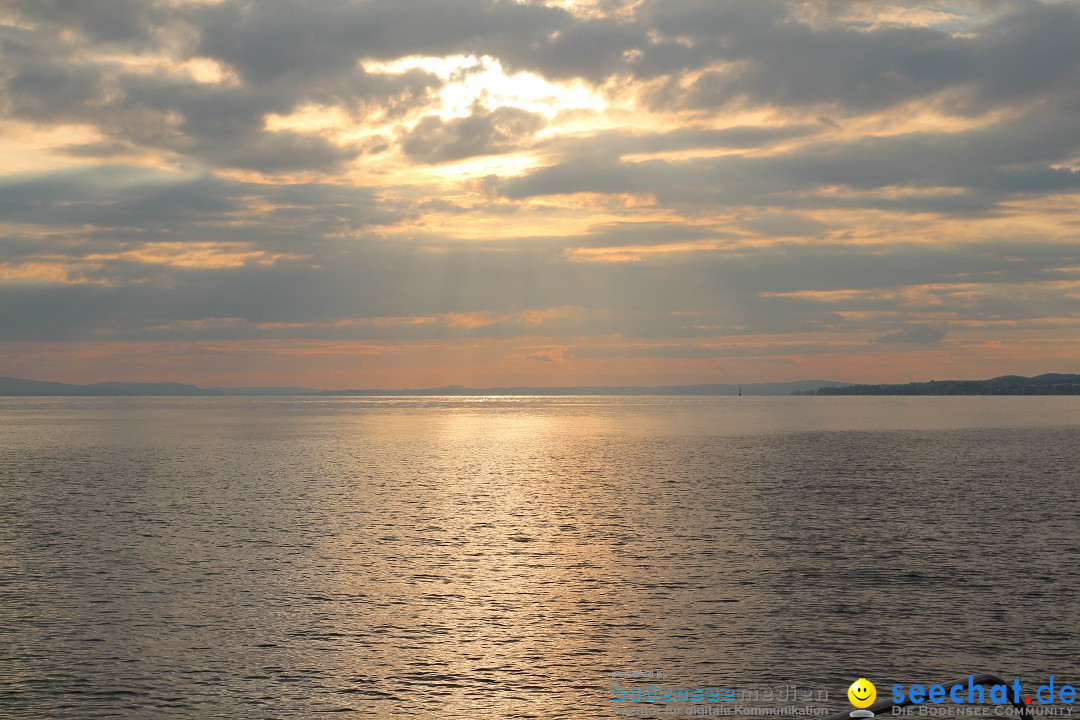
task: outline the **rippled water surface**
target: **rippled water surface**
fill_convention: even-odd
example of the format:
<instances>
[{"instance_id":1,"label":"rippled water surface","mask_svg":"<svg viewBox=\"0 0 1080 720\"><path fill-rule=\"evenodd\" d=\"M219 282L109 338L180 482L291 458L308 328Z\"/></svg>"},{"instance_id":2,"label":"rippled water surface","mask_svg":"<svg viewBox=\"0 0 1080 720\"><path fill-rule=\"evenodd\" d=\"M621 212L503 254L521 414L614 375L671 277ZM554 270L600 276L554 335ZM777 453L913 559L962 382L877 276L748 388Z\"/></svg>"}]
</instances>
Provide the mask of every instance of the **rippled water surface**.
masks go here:
<instances>
[{"instance_id":1,"label":"rippled water surface","mask_svg":"<svg viewBox=\"0 0 1080 720\"><path fill-rule=\"evenodd\" d=\"M785 683L829 691L829 710L843 710L850 680L865 675L882 687L987 672L1031 682L1080 680L1080 398L158 398L0 398L0 718L284 718L333 717L420 718L589 718L612 714L612 672L662 670L670 684L776 689Z\"/></svg>"}]
</instances>

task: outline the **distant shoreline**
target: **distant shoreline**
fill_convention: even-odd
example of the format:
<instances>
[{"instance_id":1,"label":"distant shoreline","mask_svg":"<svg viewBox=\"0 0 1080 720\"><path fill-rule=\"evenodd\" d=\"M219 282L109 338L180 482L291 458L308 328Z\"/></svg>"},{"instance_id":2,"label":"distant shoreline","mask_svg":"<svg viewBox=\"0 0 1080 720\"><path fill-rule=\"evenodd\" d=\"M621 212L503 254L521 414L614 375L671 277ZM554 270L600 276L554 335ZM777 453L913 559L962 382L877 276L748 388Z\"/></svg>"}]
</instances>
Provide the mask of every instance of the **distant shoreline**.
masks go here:
<instances>
[{"instance_id":1,"label":"distant shoreline","mask_svg":"<svg viewBox=\"0 0 1080 720\"><path fill-rule=\"evenodd\" d=\"M0 376L0 396L13 397L226 397L230 396L271 397L297 396L310 397L385 397L572 396L576 395L629 396L826 396L870 395L883 396L1006 395L1080 395L1080 375L1050 373L1032 377L1004 376L987 380L953 380L889 384L856 384L819 380L767 383L646 386L588 386L544 387L522 386L471 388L457 385L417 389L354 389L326 390L298 387L203 388L195 385L176 383L107 382L80 385Z\"/></svg>"},{"instance_id":2,"label":"distant shoreline","mask_svg":"<svg viewBox=\"0 0 1080 720\"><path fill-rule=\"evenodd\" d=\"M138 396L169 397L200 396L315 396L320 397L343 396L380 397L401 396L490 396L494 395L523 396L536 395L545 396L595 395L626 396L730 396L744 395L773 396L799 394L812 395L824 387L843 387L848 383L820 380L768 383L672 385L666 386L588 386L554 387L516 386L473 388L456 385L418 389L355 389L325 390L297 387L204 388L195 385L167 382L154 383L112 382L81 385L31 380L0 376L0 396L68 396L73 397Z\"/></svg>"},{"instance_id":3,"label":"distant shoreline","mask_svg":"<svg viewBox=\"0 0 1080 720\"><path fill-rule=\"evenodd\" d=\"M1048 373L1032 377L1010 375L986 380L954 380L918 382L903 384L855 385L819 388L814 394L821 396L867 395L884 396L940 396L973 395L1011 396L1024 395L1080 395L1080 375Z\"/></svg>"}]
</instances>

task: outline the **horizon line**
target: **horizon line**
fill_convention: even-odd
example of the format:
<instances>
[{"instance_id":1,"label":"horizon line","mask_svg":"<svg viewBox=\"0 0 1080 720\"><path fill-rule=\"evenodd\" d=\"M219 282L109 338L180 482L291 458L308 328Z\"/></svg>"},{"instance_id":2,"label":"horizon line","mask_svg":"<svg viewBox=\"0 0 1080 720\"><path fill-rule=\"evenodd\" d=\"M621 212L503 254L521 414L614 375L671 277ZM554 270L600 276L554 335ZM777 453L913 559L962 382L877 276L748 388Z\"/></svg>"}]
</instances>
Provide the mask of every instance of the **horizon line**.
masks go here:
<instances>
[{"instance_id":1,"label":"horizon line","mask_svg":"<svg viewBox=\"0 0 1080 720\"><path fill-rule=\"evenodd\" d=\"M53 380L42 380L4 375L0 375L0 395L5 395L2 385L5 381L37 386L65 387L87 389L103 386L127 386L137 388L144 388L152 386L168 386L206 392L271 391L291 392L297 395L311 394L372 393L431 393L435 391L451 391L480 394L484 391L521 391L525 390L558 391L590 389L611 390L642 390L716 388L750 388L766 386L792 386L799 385L846 386L857 384L844 381L814 379L744 382L701 382L681 384L638 384L616 385L594 384L556 385L507 384L478 387L454 383L436 386L379 388L374 387L320 388L295 385L206 386L172 380L133 381L125 380L110 380L85 383L75 383Z\"/></svg>"},{"instance_id":2,"label":"horizon line","mask_svg":"<svg viewBox=\"0 0 1080 720\"><path fill-rule=\"evenodd\" d=\"M1053 378L1080 378L1071 373L1043 373L1035 376L1002 375L987 379L910 381L906 383L853 383L841 381L814 379L737 383L733 382L649 385L568 385L550 386L528 385L502 385L483 387L472 387L458 384L424 387L322 389L288 385L207 387L173 381L105 381L89 383L69 383L0 376L0 396L111 396L124 395L189 396L194 395L213 396L453 396L534 395L723 395L750 390L752 394L766 395L814 393L819 390L846 388L886 388L953 383L972 384ZM755 389L772 391L753 393Z\"/></svg>"}]
</instances>

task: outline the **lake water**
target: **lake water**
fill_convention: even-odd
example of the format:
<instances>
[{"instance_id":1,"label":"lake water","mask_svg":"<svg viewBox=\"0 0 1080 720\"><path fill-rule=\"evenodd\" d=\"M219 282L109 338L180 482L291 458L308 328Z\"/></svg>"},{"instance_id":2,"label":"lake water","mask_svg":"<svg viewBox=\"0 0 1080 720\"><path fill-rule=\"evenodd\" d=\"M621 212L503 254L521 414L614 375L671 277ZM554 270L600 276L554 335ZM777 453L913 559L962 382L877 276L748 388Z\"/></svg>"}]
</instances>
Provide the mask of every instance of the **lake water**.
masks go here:
<instances>
[{"instance_id":1,"label":"lake water","mask_svg":"<svg viewBox=\"0 0 1080 720\"><path fill-rule=\"evenodd\" d=\"M505 397L501 398L0 398L0 718L350 718L593 718L612 714L612 683L612 672L663 671L668 685L828 691L828 711L845 710L847 685L860 675L874 680L882 698L893 683L937 682L986 671L1034 685L1080 681L1080 397L822 398Z\"/></svg>"}]
</instances>

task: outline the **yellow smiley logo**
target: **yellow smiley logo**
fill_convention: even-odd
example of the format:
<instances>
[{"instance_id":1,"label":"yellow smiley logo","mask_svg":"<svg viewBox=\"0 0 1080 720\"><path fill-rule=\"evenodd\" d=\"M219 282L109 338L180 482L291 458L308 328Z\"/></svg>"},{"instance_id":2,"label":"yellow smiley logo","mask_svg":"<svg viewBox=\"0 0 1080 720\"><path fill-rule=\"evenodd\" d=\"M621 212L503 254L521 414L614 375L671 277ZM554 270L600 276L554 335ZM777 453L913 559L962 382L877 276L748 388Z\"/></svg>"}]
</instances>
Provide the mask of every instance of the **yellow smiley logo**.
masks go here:
<instances>
[{"instance_id":1,"label":"yellow smiley logo","mask_svg":"<svg viewBox=\"0 0 1080 720\"><path fill-rule=\"evenodd\" d=\"M848 698L852 705L858 708L867 708L876 700L876 688L872 683L864 678L859 678L848 688Z\"/></svg>"}]
</instances>

